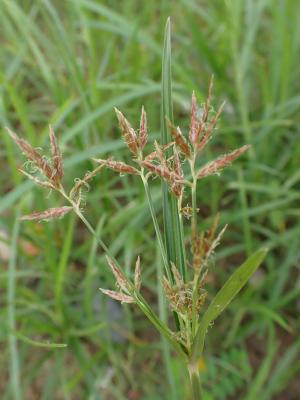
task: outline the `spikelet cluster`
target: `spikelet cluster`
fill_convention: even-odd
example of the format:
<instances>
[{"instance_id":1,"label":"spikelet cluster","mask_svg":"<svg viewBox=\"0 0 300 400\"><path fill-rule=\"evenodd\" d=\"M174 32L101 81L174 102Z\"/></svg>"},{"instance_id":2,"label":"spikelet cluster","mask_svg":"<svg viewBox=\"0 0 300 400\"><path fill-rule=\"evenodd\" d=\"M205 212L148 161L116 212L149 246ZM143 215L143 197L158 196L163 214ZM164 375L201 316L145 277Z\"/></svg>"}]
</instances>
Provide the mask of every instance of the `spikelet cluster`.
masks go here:
<instances>
[{"instance_id":1,"label":"spikelet cluster","mask_svg":"<svg viewBox=\"0 0 300 400\"><path fill-rule=\"evenodd\" d=\"M135 299L133 295L133 291L139 292L141 288L141 272L140 257L137 258L135 267L134 280L134 286L116 264L110 257L106 257L109 266L116 280L117 291L100 288L103 293L112 298L123 303L135 303Z\"/></svg>"}]
</instances>

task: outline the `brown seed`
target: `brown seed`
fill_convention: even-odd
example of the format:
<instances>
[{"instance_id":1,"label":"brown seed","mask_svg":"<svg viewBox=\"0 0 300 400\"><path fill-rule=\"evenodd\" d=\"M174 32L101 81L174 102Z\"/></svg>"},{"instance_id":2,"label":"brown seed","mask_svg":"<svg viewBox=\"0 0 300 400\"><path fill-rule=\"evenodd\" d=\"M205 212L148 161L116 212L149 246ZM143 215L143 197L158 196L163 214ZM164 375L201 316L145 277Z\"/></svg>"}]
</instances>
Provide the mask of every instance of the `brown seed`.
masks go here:
<instances>
[{"instance_id":1,"label":"brown seed","mask_svg":"<svg viewBox=\"0 0 300 400\"><path fill-rule=\"evenodd\" d=\"M136 301L130 296L126 295L122 293L111 290L108 290L100 288L100 289L102 292L103 293L115 300L119 301L123 303L133 303Z\"/></svg>"},{"instance_id":2,"label":"brown seed","mask_svg":"<svg viewBox=\"0 0 300 400\"><path fill-rule=\"evenodd\" d=\"M57 218L61 218L71 211L73 208L68 206L64 206L62 207L54 208L50 208L42 212L37 212L27 215L21 217L20 219L23 220L28 220L47 221L52 220Z\"/></svg>"},{"instance_id":3,"label":"brown seed","mask_svg":"<svg viewBox=\"0 0 300 400\"><path fill-rule=\"evenodd\" d=\"M53 179L58 181L59 182L60 182L64 174L62 159L62 158L53 129L52 128L50 124L49 127L49 135L50 139L52 156L53 164L55 170L54 174Z\"/></svg>"},{"instance_id":4,"label":"brown seed","mask_svg":"<svg viewBox=\"0 0 300 400\"><path fill-rule=\"evenodd\" d=\"M139 144L142 151L146 144L148 139L147 120L146 112L145 111L143 106L142 108L140 121L139 138Z\"/></svg>"},{"instance_id":5,"label":"brown seed","mask_svg":"<svg viewBox=\"0 0 300 400\"><path fill-rule=\"evenodd\" d=\"M122 132L124 139L128 147L131 151L133 154L138 155L139 148L136 134L134 130L129 122L120 111L116 108L115 109L115 110L119 123L120 128Z\"/></svg>"},{"instance_id":6,"label":"brown seed","mask_svg":"<svg viewBox=\"0 0 300 400\"><path fill-rule=\"evenodd\" d=\"M205 177L219 172L224 168L227 166L242 154L249 149L250 145L245 145L240 148L235 150L228 154L220 158L208 163L198 171L197 176L198 180Z\"/></svg>"}]
</instances>

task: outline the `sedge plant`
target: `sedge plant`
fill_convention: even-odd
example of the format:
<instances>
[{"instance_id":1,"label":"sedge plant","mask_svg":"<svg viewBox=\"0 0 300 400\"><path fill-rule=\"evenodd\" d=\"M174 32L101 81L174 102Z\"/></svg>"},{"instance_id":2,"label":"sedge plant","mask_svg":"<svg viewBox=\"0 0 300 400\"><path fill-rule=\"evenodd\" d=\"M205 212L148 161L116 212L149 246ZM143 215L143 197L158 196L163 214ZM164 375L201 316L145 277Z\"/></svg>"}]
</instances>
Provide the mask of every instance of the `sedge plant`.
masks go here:
<instances>
[{"instance_id":1,"label":"sedge plant","mask_svg":"<svg viewBox=\"0 0 300 400\"><path fill-rule=\"evenodd\" d=\"M59 193L64 201L63 205L21 217L22 220L48 221L62 217L68 213L74 212L94 237L106 256L108 264L116 280L116 289L100 288L104 294L122 303L129 303L136 305L161 334L165 337L186 366L191 382L192 396L194 400L202 398L201 380L199 366L203 351L206 334L213 321L217 318L245 284L261 263L266 255L266 249L260 249L252 255L236 270L206 307L207 295L205 285L211 259L227 227L218 228L219 214L212 218L212 223L207 232L200 232L198 221L197 184L199 180L220 172L248 149L246 145L201 166L201 156L214 132L224 106L222 104L215 113L211 105L213 81L210 82L207 99L202 106L198 107L195 93L192 94L189 132L185 134L173 124L171 89L170 20L167 21L163 56L161 142L154 141L154 148L149 152L145 152L149 139L146 110L142 107L139 128L135 130L120 110L115 109L122 136L132 157L132 164L127 164L112 157L105 159L93 159L96 164L95 169L76 181L72 188L66 188L63 180L64 174L63 159L53 129L49 126L49 135L51 147L51 159L9 129L6 130L27 158L26 166L30 165L30 170L20 169L23 174L38 185ZM140 179L144 188L159 248L164 271L161 278L164 291L174 322L169 324L162 321L142 294L142 275L141 260L138 255L134 268L134 280L127 276L120 264L111 253L109 248L95 230L83 212L83 192L93 178L100 173L105 167L119 174L128 174ZM160 226L161 218L156 214L151 195L150 184L155 176L162 180L163 217L163 227Z\"/></svg>"}]
</instances>

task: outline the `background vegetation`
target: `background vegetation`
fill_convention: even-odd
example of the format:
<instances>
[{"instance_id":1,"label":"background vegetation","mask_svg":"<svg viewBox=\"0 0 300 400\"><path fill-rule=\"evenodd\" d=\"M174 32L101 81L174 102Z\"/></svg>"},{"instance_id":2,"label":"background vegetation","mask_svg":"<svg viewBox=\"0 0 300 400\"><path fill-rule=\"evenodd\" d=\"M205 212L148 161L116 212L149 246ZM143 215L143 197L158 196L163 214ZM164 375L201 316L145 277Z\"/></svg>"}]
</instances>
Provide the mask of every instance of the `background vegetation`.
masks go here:
<instances>
[{"instance_id":1,"label":"background vegetation","mask_svg":"<svg viewBox=\"0 0 300 400\"><path fill-rule=\"evenodd\" d=\"M296 1L262 0L246 1L232 0L127 1L83 0L54 1L47 0L17 1L3 0L0 9L1 37L0 60L0 126L9 126L36 146L48 147L48 123L53 125L64 153L67 182L71 183L92 167L89 158L111 155L126 161L127 153L118 129L113 107L119 107L137 127L141 104L146 106L153 141L159 134L160 88L162 38L166 19L170 14L173 24L173 81L175 122L187 131L191 93L194 88L199 99L204 99L211 74L215 76L214 103L216 107L225 99L226 105L222 120L206 158L248 143L253 144L252 152L218 177L209 178L201 183L198 200L204 229L207 217L221 210L222 223L229 223L229 228L216 256L209 278L210 292L219 287L235 266L255 249L264 245L271 249L266 261L247 287L218 321L209 339L202 365L207 399L300 399L299 375L300 368L299 305L300 283L299 162L300 152L299 125L300 3ZM0 134L0 214L0 318L0 399L188 399L188 382L166 346L134 307L120 307L100 294L98 287L113 287L113 280L101 252L80 223L72 215L52 224L19 223L16 217L34 210L42 210L55 203L53 194L49 198L18 174L17 168L24 161L2 128ZM142 255L144 294L151 302L160 297L160 289L156 277L159 260L142 187L126 176L121 178L106 170L92 184L91 191L86 193L86 214L129 272L137 255ZM161 208L160 187L157 181L153 195L159 212ZM164 315L164 305L159 301L160 313ZM56 347L64 342L68 347Z\"/></svg>"}]
</instances>

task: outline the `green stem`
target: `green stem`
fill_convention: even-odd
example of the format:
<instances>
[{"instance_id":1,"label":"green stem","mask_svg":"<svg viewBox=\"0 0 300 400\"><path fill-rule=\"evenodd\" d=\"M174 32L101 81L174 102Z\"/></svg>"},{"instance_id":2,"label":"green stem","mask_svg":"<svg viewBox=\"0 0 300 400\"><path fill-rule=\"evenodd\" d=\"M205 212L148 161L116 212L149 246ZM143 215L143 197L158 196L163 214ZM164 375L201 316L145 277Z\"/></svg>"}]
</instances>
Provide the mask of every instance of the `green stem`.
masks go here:
<instances>
[{"instance_id":1,"label":"green stem","mask_svg":"<svg viewBox=\"0 0 300 400\"><path fill-rule=\"evenodd\" d=\"M167 276L170 282L172 282L172 278L165 248L161 233L159 227L155 212L151 195L148 183L146 178L142 171L141 175L149 207L156 234L164 266Z\"/></svg>"},{"instance_id":2,"label":"green stem","mask_svg":"<svg viewBox=\"0 0 300 400\"><path fill-rule=\"evenodd\" d=\"M190 163L190 167L192 178L191 194L192 200L192 213L191 226L192 246L194 245L194 241L196 237L197 231L197 199L196 195L197 187L197 179L195 171L196 155L196 150ZM197 285L198 281L197 274L195 274L194 280L192 300L192 335L193 338L196 332L197 324L197 316L196 305L198 294L197 289Z\"/></svg>"},{"instance_id":3,"label":"green stem","mask_svg":"<svg viewBox=\"0 0 300 400\"><path fill-rule=\"evenodd\" d=\"M200 375L197 367L196 369L193 365L189 365L188 368L191 385L192 393L192 399L195 400L199 400L203 399L203 395L200 377Z\"/></svg>"},{"instance_id":4,"label":"green stem","mask_svg":"<svg viewBox=\"0 0 300 400\"><path fill-rule=\"evenodd\" d=\"M166 337L174 347L175 349L181 356L186 357L186 351L178 343L173 337L173 333L156 315L150 306L141 294L135 290L134 286L128 279L128 283L132 286L132 295L136 300L137 305L139 306L142 311L157 329L160 333ZM72 205L73 209L76 214L81 220L100 246L104 251L115 263L122 272L122 269L118 262L111 253L107 246L97 234L95 230L81 212L78 206L66 193L63 188L60 188L60 192L65 199Z\"/></svg>"}]
</instances>

